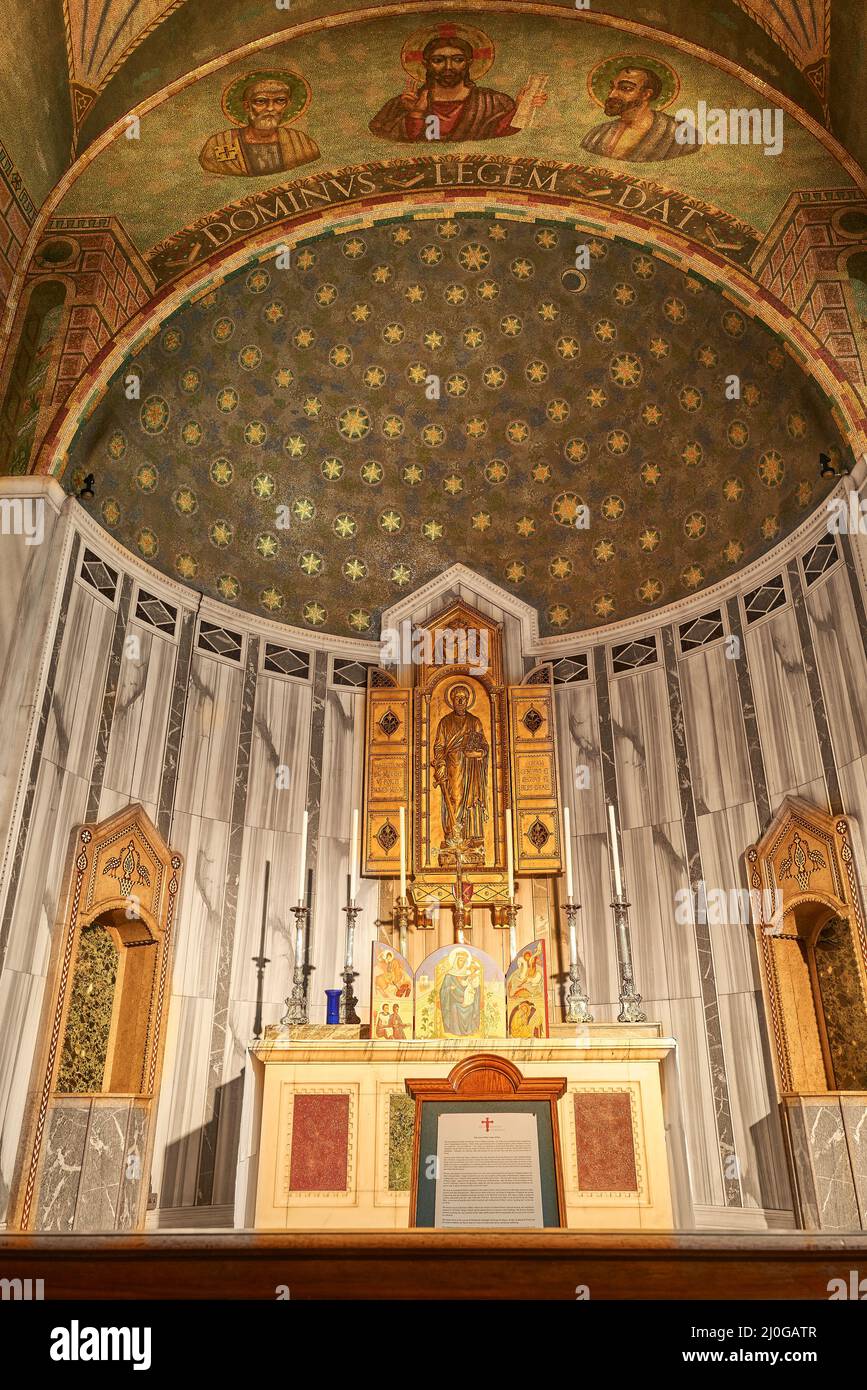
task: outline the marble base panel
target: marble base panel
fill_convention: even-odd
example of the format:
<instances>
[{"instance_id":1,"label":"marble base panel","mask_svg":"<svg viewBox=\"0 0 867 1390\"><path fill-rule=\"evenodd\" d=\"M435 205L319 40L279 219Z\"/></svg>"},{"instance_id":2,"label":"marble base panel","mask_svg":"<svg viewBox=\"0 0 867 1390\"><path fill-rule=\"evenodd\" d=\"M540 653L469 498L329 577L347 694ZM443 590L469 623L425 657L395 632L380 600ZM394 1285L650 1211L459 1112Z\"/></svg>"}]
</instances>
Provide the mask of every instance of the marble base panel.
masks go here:
<instances>
[{"instance_id":1,"label":"marble base panel","mask_svg":"<svg viewBox=\"0 0 867 1390\"><path fill-rule=\"evenodd\" d=\"M71 1096L52 1099L47 1119L34 1230L43 1233L130 1231L142 1228L149 1102L126 1096Z\"/></svg>"},{"instance_id":2,"label":"marble base panel","mask_svg":"<svg viewBox=\"0 0 867 1390\"><path fill-rule=\"evenodd\" d=\"M850 1092L783 1097L781 1107L802 1227L808 1230L855 1232L867 1228L867 1093Z\"/></svg>"}]
</instances>

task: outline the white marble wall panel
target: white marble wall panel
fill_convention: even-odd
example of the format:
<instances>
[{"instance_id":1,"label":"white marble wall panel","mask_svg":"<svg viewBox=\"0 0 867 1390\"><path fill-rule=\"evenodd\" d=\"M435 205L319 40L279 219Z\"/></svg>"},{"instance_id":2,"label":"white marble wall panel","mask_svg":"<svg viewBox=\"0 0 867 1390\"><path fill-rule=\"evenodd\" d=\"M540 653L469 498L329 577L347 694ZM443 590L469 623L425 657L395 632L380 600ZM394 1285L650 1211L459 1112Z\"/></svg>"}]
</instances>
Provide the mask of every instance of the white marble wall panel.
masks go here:
<instances>
[{"instance_id":1,"label":"white marble wall panel","mask_svg":"<svg viewBox=\"0 0 867 1390\"><path fill-rule=\"evenodd\" d=\"M157 1191L160 1209L195 1204L202 1129L205 1122L205 1106L213 1011L213 1000L175 995L171 999L156 1136L152 1165L152 1187Z\"/></svg>"},{"instance_id":2,"label":"white marble wall panel","mask_svg":"<svg viewBox=\"0 0 867 1390\"><path fill-rule=\"evenodd\" d=\"M848 576L844 565L838 565L824 582L807 591L806 606L811 619L815 655L835 758L838 763L867 754L867 659L861 639Z\"/></svg>"},{"instance_id":3,"label":"white marble wall panel","mask_svg":"<svg viewBox=\"0 0 867 1390\"><path fill-rule=\"evenodd\" d=\"M89 780L96 736L102 711L106 667L115 624L115 612L80 583L72 584L67 620L43 746L43 757Z\"/></svg>"},{"instance_id":4,"label":"white marble wall panel","mask_svg":"<svg viewBox=\"0 0 867 1390\"><path fill-rule=\"evenodd\" d=\"M789 606L746 632L746 642L759 732L772 811L776 810L784 795L797 793L799 787L818 782L822 777L821 757L811 710L811 701L804 668L795 614ZM819 804L828 805L825 794Z\"/></svg>"},{"instance_id":5,"label":"white marble wall panel","mask_svg":"<svg viewBox=\"0 0 867 1390\"><path fill-rule=\"evenodd\" d=\"M315 905L310 961L314 968L309 981L309 1013L311 1022L325 1022L325 989L342 987L341 973L344 961L346 917L342 910L346 901L346 876L348 872L352 809L362 805L364 718L364 699L358 695L328 690L326 701L320 817L320 836L314 893ZM354 964L360 976L355 982L359 1016L365 1021L369 1018L370 948L378 933L379 881L361 878L357 895L362 909L357 919Z\"/></svg>"},{"instance_id":6,"label":"white marble wall panel","mask_svg":"<svg viewBox=\"0 0 867 1390\"><path fill-rule=\"evenodd\" d=\"M635 827L667 823L680 818L681 811L674 754L672 743L669 706L665 673L661 666L610 679L610 696L616 761L621 833Z\"/></svg>"},{"instance_id":7,"label":"white marble wall panel","mask_svg":"<svg viewBox=\"0 0 867 1390\"><path fill-rule=\"evenodd\" d=\"M249 827L245 831L239 886L230 994L232 1005L239 1002L255 1004L258 985L256 958L260 953L266 861L270 863L269 889L263 948L263 953L268 959L262 983L262 999L284 1010L286 998L291 988L295 919L290 909L297 900L298 863L300 851L300 830L291 834Z\"/></svg>"},{"instance_id":8,"label":"white marble wall panel","mask_svg":"<svg viewBox=\"0 0 867 1390\"><path fill-rule=\"evenodd\" d=\"M172 826L172 845L184 858L173 959L173 992L186 996L213 997L215 983L221 919L226 880L229 828L227 822L176 812Z\"/></svg>"},{"instance_id":9,"label":"white marble wall panel","mask_svg":"<svg viewBox=\"0 0 867 1390\"><path fill-rule=\"evenodd\" d=\"M131 621L126 634L138 638L140 656L123 655L103 778L103 793L99 813L101 819L111 813L105 809L109 793L117 793L126 799L121 804L138 801L155 806L158 802L171 690L174 678L177 647L153 630Z\"/></svg>"},{"instance_id":10,"label":"white marble wall panel","mask_svg":"<svg viewBox=\"0 0 867 1390\"><path fill-rule=\"evenodd\" d=\"M762 1024L763 1002L759 992L742 992L720 996L720 1018L725 1051L739 1174L745 1205L768 1210L781 1210L792 1206L786 1157L767 1044Z\"/></svg>"},{"instance_id":11,"label":"white marble wall panel","mask_svg":"<svg viewBox=\"0 0 867 1390\"><path fill-rule=\"evenodd\" d=\"M0 745L0 852L6 841L33 716L37 713L41 697L40 668L53 639L52 608L67 564L66 529L53 509L45 505L45 536L42 545L26 545L24 536L0 536L0 566L4 580L0 592L0 697L0 727L4 731Z\"/></svg>"},{"instance_id":12,"label":"white marble wall panel","mask_svg":"<svg viewBox=\"0 0 867 1390\"><path fill-rule=\"evenodd\" d=\"M260 674L257 685L245 820L246 824L284 831L300 830L305 805L311 721L312 686L308 683L292 682ZM277 768L288 769L288 785L277 788Z\"/></svg>"},{"instance_id":13,"label":"white marble wall panel","mask_svg":"<svg viewBox=\"0 0 867 1390\"><path fill-rule=\"evenodd\" d=\"M255 1018L255 1004L249 1001L233 1001L229 1007L226 1030L226 1051L224 1059L225 1080L220 1093L220 1121L215 1158L215 1169L212 1201L215 1206L234 1203L239 1154L245 1070L250 1064L247 1048L254 1034ZM283 1006L269 1005L263 1016L263 1027L279 1020Z\"/></svg>"},{"instance_id":14,"label":"white marble wall panel","mask_svg":"<svg viewBox=\"0 0 867 1390\"><path fill-rule=\"evenodd\" d=\"M71 859L71 830L85 819L88 789L87 781L64 771L43 759L32 810L30 832L26 845L10 932L6 960L8 968L38 975L46 974L60 898L67 886Z\"/></svg>"},{"instance_id":15,"label":"white marble wall panel","mask_svg":"<svg viewBox=\"0 0 867 1390\"><path fill-rule=\"evenodd\" d=\"M697 815L753 800L753 790L734 660L726 658L726 644L720 643L697 651L682 659L678 664L695 807Z\"/></svg>"},{"instance_id":16,"label":"white marble wall panel","mask_svg":"<svg viewBox=\"0 0 867 1390\"><path fill-rule=\"evenodd\" d=\"M607 837L603 834L579 836L575 843L575 869L576 891L582 903L582 909L578 916L578 939L579 959L584 971L584 987L589 996L591 1010L597 1022L615 1018L618 1011L619 980L613 912L610 905L613 892L610 880L610 868Z\"/></svg>"},{"instance_id":17,"label":"white marble wall panel","mask_svg":"<svg viewBox=\"0 0 867 1390\"><path fill-rule=\"evenodd\" d=\"M728 904L725 923L716 921L718 899L709 903L709 933L713 957L717 994L759 990L760 982L751 915L743 898L731 900L732 891L748 891L749 883L744 864L744 850L758 838L759 830L754 803L750 802L698 816L697 824L706 892L724 892Z\"/></svg>"},{"instance_id":18,"label":"white marble wall panel","mask_svg":"<svg viewBox=\"0 0 867 1390\"><path fill-rule=\"evenodd\" d=\"M624 869L628 897L633 906L629 914L635 979L638 990L643 996L670 1000L700 996L699 968L694 930L691 923L681 924L675 920L677 890L688 886L687 863L681 821L650 827L642 827L623 833Z\"/></svg>"},{"instance_id":19,"label":"white marble wall panel","mask_svg":"<svg viewBox=\"0 0 867 1390\"><path fill-rule=\"evenodd\" d=\"M45 985L44 977L6 968L0 977L0 1221L6 1208L17 1158L19 1139L27 1100L32 1060L36 1052Z\"/></svg>"},{"instance_id":20,"label":"white marble wall panel","mask_svg":"<svg viewBox=\"0 0 867 1390\"><path fill-rule=\"evenodd\" d=\"M693 1199L696 1205L724 1205L724 1193L712 1089L709 1077L707 1044L701 1000L697 998L672 999L668 1004L671 1034L678 1041L678 1060L682 1091L682 1104L693 1190ZM648 1017L654 1019L659 1012L647 1007Z\"/></svg>"},{"instance_id":21,"label":"white marble wall panel","mask_svg":"<svg viewBox=\"0 0 867 1390\"><path fill-rule=\"evenodd\" d=\"M241 697L244 677L243 669L196 652L193 656L181 747L175 806L176 812L188 812L226 821L231 819L234 774L238 745Z\"/></svg>"},{"instance_id":22,"label":"white marble wall panel","mask_svg":"<svg viewBox=\"0 0 867 1390\"><path fill-rule=\"evenodd\" d=\"M855 873L862 891L862 900L867 902L867 834L867 755L846 763L839 768L840 785L844 811L851 828L853 843Z\"/></svg>"},{"instance_id":23,"label":"white marble wall panel","mask_svg":"<svg viewBox=\"0 0 867 1390\"><path fill-rule=\"evenodd\" d=\"M156 824L158 803L127 792L119 792L109 788L103 788L100 797L98 815L100 821L107 819L120 810L124 809L134 802L140 803L151 820Z\"/></svg>"},{"instance_id":24,"label":"white marble wall panel","mask_svg":"<svg viewBox=\"0 0 867 1390\"><path fill-rule=\"evenodd\" d=\"M569 807L573 836L607 833L607 825L599 739L599 730L594 686L587 682L556 687L554 694L559 769L562 804Z\"/></svg>"}]
</instances>

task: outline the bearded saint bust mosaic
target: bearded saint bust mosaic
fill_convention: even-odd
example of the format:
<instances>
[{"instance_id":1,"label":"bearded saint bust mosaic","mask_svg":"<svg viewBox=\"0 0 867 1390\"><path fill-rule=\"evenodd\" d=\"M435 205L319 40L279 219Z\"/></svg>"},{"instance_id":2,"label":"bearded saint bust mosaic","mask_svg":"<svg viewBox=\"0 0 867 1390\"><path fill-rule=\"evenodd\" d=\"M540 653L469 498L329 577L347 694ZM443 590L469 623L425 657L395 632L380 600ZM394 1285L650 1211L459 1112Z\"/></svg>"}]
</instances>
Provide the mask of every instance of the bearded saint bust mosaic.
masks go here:
<instances>
[{"instance_id":1,"label":"bearded saint bust mosaic","mask_svg":"<svg viewBox=\"0 0 867 1390\"><path fill-rule=\"evenodd\" d=\"M518 134L525 118L518 110L542 106L548 97L537 84L527 83L516 99L495 89L477 86L476 79L488 71L494 60L494 44L483 32L458 24L445 23L412 36L403 47L400 60L409 77L405 91L387 102L370 122L371 133L398 142L485 140ZM429 118L437 117L436 134L431 133Z\"/></svg>"},{"instance_id":2,"label":"bearded saint bust mosaic","mask_svg":"<svg viewBox=\"0 0 867 1390\"><path fill-rule=\"evenodd\" d=\"M235 126L209 136L199 156L199 162L207 172L228 176L256 177L281 173L320 158L320 149L310 135L288 127L306 111L311 97L310 88L302 76L288 68L248 73L232 82L223 92L222 109Z\"/></svg>"}]
</instances>

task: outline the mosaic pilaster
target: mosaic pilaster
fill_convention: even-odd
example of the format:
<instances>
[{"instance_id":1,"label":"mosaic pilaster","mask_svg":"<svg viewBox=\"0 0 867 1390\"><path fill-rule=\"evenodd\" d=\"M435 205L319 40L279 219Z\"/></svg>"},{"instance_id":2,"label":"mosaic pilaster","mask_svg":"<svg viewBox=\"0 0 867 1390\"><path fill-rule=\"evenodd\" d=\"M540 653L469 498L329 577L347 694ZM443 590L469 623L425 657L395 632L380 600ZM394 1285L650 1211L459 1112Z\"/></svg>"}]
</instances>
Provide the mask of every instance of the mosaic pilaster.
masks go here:
<instances>
[{"instance_id":1,"label":"mosaic pilaster","mask_svg":"<svg viewBox=\"0 0 867 1390\"><path fill-rule=\"evenodd\" d=\"M619 855L621 864L624 862L617 788L614 736L610 700L610 692L605 647L596 646L593 653L599 734L599 747L604 799L615 806Z\"/></svg>"},{"instance_id":2,"label":"mosaic pilaster","mask_svg":"<svg viewBox=\"0 0 867 1390\"><path fill-rule=\"evenodd\" d=\"M105 681L102 708L91 770L91 776L85 820L91 824L99 819L99 810L112 727L115 712L122 662L124 658L126 634L133 582L129 575L123 575Z\"/></svg>"},{"instance_id":3,"label":"mosaic pilaster","mask_svg":"<svg viewBox=\"0 0 867 1390\"><path fill-rule=\"evenodd\" d=\"M695 920L694 929L698 958L703 1014L713 1092L715 1121L723 1172L726 1206L743 1206L743 1198L739 1178L730 1175L730 1160L736 1152L721 1026L713 954L708 923ZM694 895L704 879L680 683L673 627L668 626L661 631L674 751L690 886Z\"/></svg>"},{"instance_id":4,"label":"mosaic pilaster","mask_svg":"<svg viewBox=\"0 0 867 1390\"><path fill-rule=\"evenodd\" d=\"M193 640L196 624L196 613L184 609L176 658L174 683L172 689L163 760L157 817L157 827L166 842L171 844L171 829L178 775L181 739L185 716L193 652Z\"/></svg>"},{"instance_id":5,"label":"mosaic pilaster","mask_svg":"<svg viewBox=\"0 0 867 1390\"><path fill-rule=\"evenodd\" d=\"M814 722L827 790L830 811L832 815L843 815L843 803L825 703L818 671L809 617L806 607L797 561L792 559L787 567L791 596L798 629Z\"/></svg>"},{"instance_id":6,"label":"mosaic pilaster","mask_svg":"<svg viewBox=\"0 0 867 1390\"><path fill-rule=\"evenodd\" d=\"M311 729L308 758L306 805L308 816L308 870L313 869L313 891L308 921L312 925L315 919L316 873L318 864L320 815L322 790L322 775L327 693L328 655L326 651L317 651L314 656L314 667L311 712ZM308 940L306 959L310 960L311 948Z\"/></svg>"},{"instance_id":7,"label":"mosaic pilaster","mask_svg":"<svg viewBox=\"0 0 867 1390\"><path fill-rule=\"evenodd\" d=\"M764 761L758 727L755 703L740 610L737 597L728 599L727 610L729 633L737 639L738 649L735 667L737 681L759 830L764 831L770 822L771 812Z\"/></svg>"},{"instance_id":8,"label":"mosaic pilaster","mask_svg":"<svg viewBox=\"0 0 867 1390\"><path fill-rule=\"evenodd\" d=\"M197 1187L196 1205L211 1205L213 1197L226 1045L232 965L237 918L238 892L242 859L259 659L259 638L251 636L248 641L243 685L230 827L215 987L205 1111L206 1119L202 1134Z\"/></svg>"}]
</instances>

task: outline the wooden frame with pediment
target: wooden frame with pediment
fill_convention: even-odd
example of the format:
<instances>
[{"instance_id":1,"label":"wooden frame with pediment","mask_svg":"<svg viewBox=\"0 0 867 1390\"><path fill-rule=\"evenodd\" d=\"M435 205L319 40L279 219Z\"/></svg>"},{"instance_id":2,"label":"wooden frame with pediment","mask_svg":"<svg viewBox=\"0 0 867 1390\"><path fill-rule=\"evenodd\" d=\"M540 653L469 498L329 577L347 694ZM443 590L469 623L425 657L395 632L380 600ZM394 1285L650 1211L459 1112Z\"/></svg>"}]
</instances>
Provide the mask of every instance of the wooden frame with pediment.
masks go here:
<instances>
[{"instance_id":1,"label":"wooden frame with pediment","mask_svg":"<svg viewBox=\"0 0 867 1390\"><path fill-rule=\"evenodd\" d=\"M779 1097L834 1091L834 1069L816 972L814 944L823 930L836 918L844 922L849 932L860 992L860 1005L867 1020L867 937L854 867L851 833L845 816L832 816L800 798L787 796L761 840L748 848L746 856L765 1007L774 1042L774 1068Z\"/></svg>"},{"instance_id":2,"label":"wooden frame with pediment","mask_svg":"<svg viewBox=\"0 0 867 1390\"><path fill-rule=\"evenodd\" d=\"M108 1098L115 1091L55 1095L81 933L96 922L104 924L121 951L104 1076L111 1081L114 1060L125 1049L130 1053L119 1070L130 1085L118 1094L145 1107L149 1120L144 1148L143 1175L147 1177L153 1141L153 1106L158 1093L165 1042L165 1018L174 921L183 859L167 845L140 803L122 809L101 823L80 826L74 833L69 858L66 896L61 899L62 915L53 945L42 1045L39 1058L16 1211L18 1228L30 1229L35 1218L34 1199L39 1190L45 1130L55 1100ZM154 951L142 987L134 991L136 1018L121 1018L117 1002L123 998L124 953L140 946ZM143 1221L148 1185L142 1180L139 1204L139 1222Z\"/></svg>"},{"instance_id":3,"label":"wooden frame with pediment","mask_svg":"<svg viewBox=\"0 0 867 1390\"><path fill-rule=\"evenodd\" d=\"M464 1058L443 1078L429 1077L405 1080L406 1091L416 1102L410 1189L410 1227L416 1226L419 1187L421 1134L424 1104L432 1102L455 1103L482 1101L487 1105L513 1105L523 1102L547 1102L549 1107L553 1156L553 1172L550 1176L555 1190L558 1220L561 1227L566 1225L566 1208L563 1178L557 1102L567 1091L566 1077L525 1077L509 1059L492 1053L478 1053Z\"/></svg>"}]
</instances>

